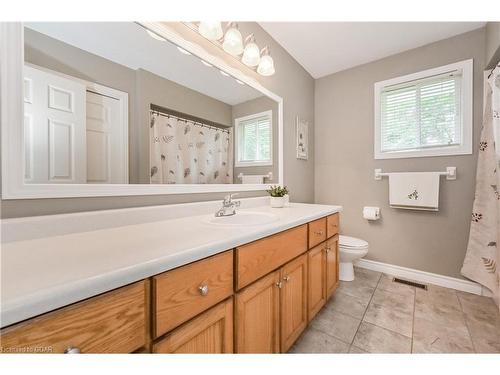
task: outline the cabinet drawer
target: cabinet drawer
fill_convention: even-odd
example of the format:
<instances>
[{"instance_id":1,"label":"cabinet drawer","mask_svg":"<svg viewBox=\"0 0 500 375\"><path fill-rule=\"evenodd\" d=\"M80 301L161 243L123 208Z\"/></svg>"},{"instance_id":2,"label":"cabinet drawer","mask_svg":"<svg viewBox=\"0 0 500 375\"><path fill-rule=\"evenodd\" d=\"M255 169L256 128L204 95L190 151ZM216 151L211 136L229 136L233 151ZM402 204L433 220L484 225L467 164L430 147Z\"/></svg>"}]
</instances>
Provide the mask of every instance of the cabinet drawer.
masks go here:
<instances>
[{"instance_id":1,"label":"cabinet drawer","mask_svg":"<svg viewBox=\"0 0 500 375\"><path fill-rule=\"evenodd\" d=\"M219 304L205 312L171 332L164 338L154 345L153 349L153 353L215 354L220 353L233 353L233 303L231 298Z\"/></svg>"},{"instance_id":2,"label":"cabinet drawer","mask_svg":"<svg viewBox=\"0 0 500 375\"><path fill-rule=\"evenodd\" d=\"M161 274L153 278L153 333L158 337L183 323L233 294L233 252L229 251Z\"/></svg>"},{"instance_id":3,"label":"cabinet drawer","mask_svg":"<svg viewBox=\"0 0 500 375\"><path fill-rule=\"evenodd\" d=\"M240 247L236 248L236 255L237 289L241 289L261 277L278 268L292 259L303 253L307 250L307 225L302 225Z\"/></svg>"},{"instance_id":4,"label":"cabinet drawer","mask_svg":"<svg viewBox=\"0 0 500 375\"><path fill-rule=\"evenodd\" d=\"M147 295L146 290L148 281L141 281L67 307L42 315L38 317L5 329L1 331L1 344L3 352L42 352L63 353L66 349L71 347L79 349L81 353L128 353L138 349L146 344L146 311Z\"/></svg>"},{"instance_id":5,"label":"cabinet drawer","mask_svg":"<svg viewBox=\"0 0 500 375\"><path fill-rule=\"evenodd\" d=\"M314 221L309 223L309 248L312 248L324 241L327 239L326 226L327 221L326 217Z\"/></svg>"},{"instance_id":6,"label":"cabinet drawer","mask_svg":"<svg viewBox=\"0 0 500 375\"><path fill-rule=\"evenodd\" d=\"M339 233L339 214L337 213L327 217L327 237L329 238Z\"/></svg>"}]
</instances>

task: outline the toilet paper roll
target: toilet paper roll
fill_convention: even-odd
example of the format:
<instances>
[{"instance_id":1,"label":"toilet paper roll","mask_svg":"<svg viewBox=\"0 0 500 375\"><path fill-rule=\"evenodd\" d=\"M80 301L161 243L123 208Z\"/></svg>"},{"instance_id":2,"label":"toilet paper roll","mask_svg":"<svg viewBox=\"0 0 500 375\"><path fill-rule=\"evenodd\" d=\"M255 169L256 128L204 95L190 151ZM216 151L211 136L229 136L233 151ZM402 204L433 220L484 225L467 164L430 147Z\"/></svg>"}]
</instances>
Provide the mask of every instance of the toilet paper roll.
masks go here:
<instances>
[{"instance_id":1,"label":"toilet paper roll","mask_svg":"<svg viewBox=\"0 0 500 375\"><path fill-rule=\"evenodd\" d=\"M363 218L367 219L368 220L378 220L380 217L380 208L378 207L364 207L363 210Z\"/></svg>"}]
</instances>

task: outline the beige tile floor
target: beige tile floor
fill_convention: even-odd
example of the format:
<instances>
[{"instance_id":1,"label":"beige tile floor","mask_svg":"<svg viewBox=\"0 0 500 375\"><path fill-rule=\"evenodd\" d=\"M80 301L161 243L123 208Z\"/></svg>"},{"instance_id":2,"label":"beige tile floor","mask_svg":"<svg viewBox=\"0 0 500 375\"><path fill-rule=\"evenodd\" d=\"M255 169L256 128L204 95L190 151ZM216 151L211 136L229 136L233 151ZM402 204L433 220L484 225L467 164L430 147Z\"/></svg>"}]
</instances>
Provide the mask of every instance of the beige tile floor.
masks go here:
<instances>
[{"instance_id":1,"label":"beige tile floor","mask_svg":"<svg viewBox=\"0 0 500 375\"><path fill-rule=\"evenodd\" d=\"M377 272L355 268L356 278L353 282L341 282L335 295L313 320L309 326L291 349L290 353L490 353L500 353L500 315L496 306L490 298L430 285L427 291L407 285L392 282L392 277Z\"/></svg>"}]
</instances>

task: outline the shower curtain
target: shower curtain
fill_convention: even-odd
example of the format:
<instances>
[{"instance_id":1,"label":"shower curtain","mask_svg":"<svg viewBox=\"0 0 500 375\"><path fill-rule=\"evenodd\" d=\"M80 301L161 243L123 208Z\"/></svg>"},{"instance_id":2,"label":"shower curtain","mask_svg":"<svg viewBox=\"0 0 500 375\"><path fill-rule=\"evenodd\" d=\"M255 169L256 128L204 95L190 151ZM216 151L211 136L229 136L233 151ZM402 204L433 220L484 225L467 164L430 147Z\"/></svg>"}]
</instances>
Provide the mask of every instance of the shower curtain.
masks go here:
<instances>
[{"instance_id":1,"label":"shower curtain","mask_svg":"<svg viewBox=\"0 0 500 375\"><path fill-rule=\"evenodd\" d=\"M495 149L495 132L497 140L500 133L500 63L491 73L485 83L485 106L483 120L483 126L479 143L479 151L476 180L476 188L468 246L461 274L483 285L492 291L494 300L499 306L500 296L500 247L499 239L500 231L500 193L499 154Z\"/></svg>"},{"instance_id":2,"label":"shower curtain","mask_svg":"<svg viewBox=\"0 0 500 375\"><path fill-rule=\"evenodd\" d=\"M150 118L150 183L155 184L221 184L233 182L232 161L232 135L230 130L201 125L192 121L166 115L151 111Z\"/></svg>"}]
</instances>

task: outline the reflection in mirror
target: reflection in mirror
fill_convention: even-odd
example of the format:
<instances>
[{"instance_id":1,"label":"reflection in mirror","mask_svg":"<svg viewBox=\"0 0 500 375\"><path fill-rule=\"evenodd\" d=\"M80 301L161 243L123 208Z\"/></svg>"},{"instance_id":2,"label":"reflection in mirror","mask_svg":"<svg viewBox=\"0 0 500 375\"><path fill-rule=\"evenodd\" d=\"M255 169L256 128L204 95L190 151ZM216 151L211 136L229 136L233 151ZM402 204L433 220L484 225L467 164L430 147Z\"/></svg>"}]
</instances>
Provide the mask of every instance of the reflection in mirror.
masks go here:
<instances>
[{"instance_id":1,"label":"reflection in mirror","mask_svg":"<svg viewBox=\"0 0 500 375\"><path fill-rule=\"evenodd\" d=\"M278 103L220 70L135 23L44 23L25 23L24 34L25 67L24 72L25 182L41 184L150 184L193 184L272 183L278 181Z\"/></svg>"}]
</instances>

